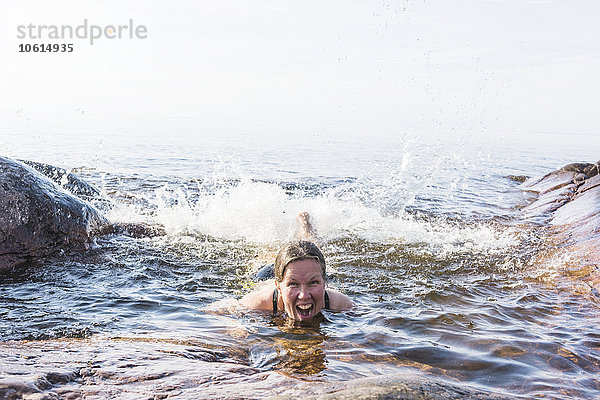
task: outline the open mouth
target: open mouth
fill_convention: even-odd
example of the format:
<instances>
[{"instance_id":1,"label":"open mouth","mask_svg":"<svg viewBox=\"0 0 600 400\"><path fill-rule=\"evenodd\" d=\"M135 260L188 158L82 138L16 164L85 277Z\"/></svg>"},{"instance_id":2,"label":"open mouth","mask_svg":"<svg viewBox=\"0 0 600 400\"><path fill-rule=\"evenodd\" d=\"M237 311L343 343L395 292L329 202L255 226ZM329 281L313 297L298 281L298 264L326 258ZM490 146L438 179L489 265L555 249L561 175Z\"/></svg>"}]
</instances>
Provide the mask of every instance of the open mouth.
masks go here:
<instances>
[{"instance_id":1,"label":"open mouth","mask_svg":"<svg viewBox=\"0 0 600 400\"><path fill-rule=\"evenodd\" d=\"M298 305L297 304L296 309L298 313L301 317L309 317L312 315L313 305L311 304L307 304L303 305Z\"/></svg>"}]
</instances>

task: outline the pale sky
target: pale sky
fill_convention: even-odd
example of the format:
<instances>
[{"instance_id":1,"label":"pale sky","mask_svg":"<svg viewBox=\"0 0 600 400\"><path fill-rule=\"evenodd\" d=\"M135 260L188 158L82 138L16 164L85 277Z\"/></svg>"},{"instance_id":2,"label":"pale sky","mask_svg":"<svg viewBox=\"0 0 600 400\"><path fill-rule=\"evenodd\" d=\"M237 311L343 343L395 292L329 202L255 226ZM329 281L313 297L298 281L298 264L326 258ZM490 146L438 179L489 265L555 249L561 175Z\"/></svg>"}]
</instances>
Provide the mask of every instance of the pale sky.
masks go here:
<instances>
[{"instance_id":1,"label":"pale sky","mask_svg":"<svg viewBox=\"0 0 600 400\"><path fill-rule=\"evenodd\" d=\"M144 129L184 128L193 131L209 128L246 129L250 134L315 132L352 135L416 132L547 132L599 134L598 106L600 102L600 1L553 1L532 0L394 1L345 0L329 1L184 1L58 0L48 1L12 0L2 6L2 66L0 78L0 114L7 129L25 129L23 120L53 124L53 129L73 130L83 113L97 130L119 130L123 121L148 121ZM42 41L46 43L73 43L75 52L50 54L17 53L19 44L41 41L17 39L17 25L81 25L84 19L98 26L127 24L130 20L147 27L147 39L98 40L93 46L83 39Z\"/></svg>"}]
</instances>

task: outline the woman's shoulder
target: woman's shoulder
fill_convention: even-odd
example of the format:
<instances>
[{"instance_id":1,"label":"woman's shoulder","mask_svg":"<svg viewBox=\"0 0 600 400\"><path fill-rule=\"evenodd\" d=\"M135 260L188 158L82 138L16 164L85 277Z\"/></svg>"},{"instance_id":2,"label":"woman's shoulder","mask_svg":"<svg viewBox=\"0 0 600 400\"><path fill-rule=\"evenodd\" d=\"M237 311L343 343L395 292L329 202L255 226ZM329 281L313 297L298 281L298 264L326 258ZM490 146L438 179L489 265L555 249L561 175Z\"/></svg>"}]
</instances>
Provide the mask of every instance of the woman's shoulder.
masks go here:
<instances>
[{"instance_id":1,"label":"woman's shoulder","mask_svg":"<svg viewBox=\"0 0 600 400\"><path fill-rule=\"evenodd\" d=\"M257 285L253 291L243 296L239 301L241 305L251 309L268 310L272 309L273 305L273 292L276 288L273 278L269 280L262 282Z\"/></svg>"},{"instance_id":2,"label":"woman's shoulder","mask_svg":"<svg viewBox=\"0 0 600 400\"><path fill-rule=\"evenodd\" d=\"M335 311L344 311L352 308L354 305L351 299L346 295L334 289L328 288L327 293L329 297L330 304L329 305L330 310Z\"/></svg>"}]
</instances>

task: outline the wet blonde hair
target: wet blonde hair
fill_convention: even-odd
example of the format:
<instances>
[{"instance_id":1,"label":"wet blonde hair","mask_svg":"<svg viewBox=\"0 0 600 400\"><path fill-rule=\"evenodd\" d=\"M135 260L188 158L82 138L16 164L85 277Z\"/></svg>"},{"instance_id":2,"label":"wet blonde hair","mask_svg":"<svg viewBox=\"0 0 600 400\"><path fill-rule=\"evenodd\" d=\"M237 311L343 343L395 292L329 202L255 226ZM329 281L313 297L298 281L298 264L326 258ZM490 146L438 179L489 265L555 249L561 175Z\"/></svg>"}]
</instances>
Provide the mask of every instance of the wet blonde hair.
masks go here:
<instances>
[{"instance_id":1,"label":"wet blonde hair","mask_svg":"<svg viewBox=\"0 0 600 400\"><path fill-rule=\"evenodd\" d=\"M322 275L324 280L326 280L326 266L324 257L321 251L313 242L305 240L296 240L287 243L281 248L276 257L273 272L274 270L275 279L280 283L283 279L286 267L292 262L310 259L314 259L320 263Z\"/></svg>"}]
</instances>

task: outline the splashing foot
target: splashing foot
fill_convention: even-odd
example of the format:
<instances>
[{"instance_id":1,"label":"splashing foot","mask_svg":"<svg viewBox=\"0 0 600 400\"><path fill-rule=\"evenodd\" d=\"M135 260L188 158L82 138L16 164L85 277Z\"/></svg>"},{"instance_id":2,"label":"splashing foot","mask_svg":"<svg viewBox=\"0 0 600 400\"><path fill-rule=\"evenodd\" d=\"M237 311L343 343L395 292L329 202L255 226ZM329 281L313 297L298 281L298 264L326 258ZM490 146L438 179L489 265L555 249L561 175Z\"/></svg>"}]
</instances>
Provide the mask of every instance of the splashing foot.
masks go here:
<instances>
[{"instance_id":1,"label":"splashing foot","mask_svg":"<svg viewBox=\"0 0 600 400\"><path fill-rule=\"evenodd\" d=\"M308 212L300 212L296 218L296 223L297 227L296 237L299 239L310 240L308 241L316 242L316 232L311 223L310 216Z\"/></svg>"}]
</instances>

